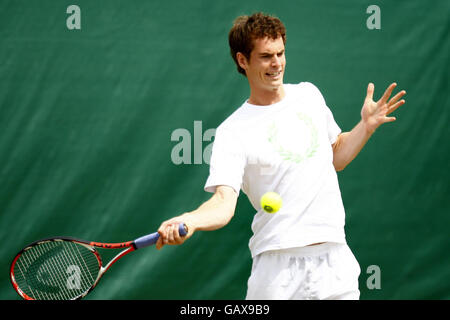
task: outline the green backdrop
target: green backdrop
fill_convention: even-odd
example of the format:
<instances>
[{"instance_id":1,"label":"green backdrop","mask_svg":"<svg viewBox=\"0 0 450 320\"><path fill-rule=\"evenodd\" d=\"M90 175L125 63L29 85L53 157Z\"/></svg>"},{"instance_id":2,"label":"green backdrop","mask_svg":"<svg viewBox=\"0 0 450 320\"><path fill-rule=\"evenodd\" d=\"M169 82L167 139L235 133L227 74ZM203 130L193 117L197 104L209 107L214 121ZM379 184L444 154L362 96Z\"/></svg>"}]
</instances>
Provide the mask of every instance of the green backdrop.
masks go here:
<instances>
[{"instance_id":1,"label":"green backdrop","mask_svg":"<svg viewBox=\"0 0 450 320\"><path fill-rule=\"evenodd\" d=\"M288 28L286 83L310 81L321 90L338 123L345 132L358 123L368 81L375 84L376 99L393 80L407 92L407 104L395 113L398 120L380 128L355 160L338 176L347 213L346 230L349 244L361 265L360 287L362 299L450 299L449 178L449 62L450 1L395 1L335 1L331 0L277 1L176 1L0 0L0 299L19 299L9 282L9 265L16 252L27 243L48 236L67 235L95 241L116 242L130 240L156 230L163 220L196 208L211 196L202 190L208 175L207 150L211 143L206 131L215 128L248 97L249 89L245 78L237 73L228 49L227 35L235 16L261 11L279 16ZM167 246L161 251L151 248L131 254L114 266L88 299L244 299L251 266L248 244L253 211L245 195L241 194L235 216L228 226L214 232L198 232L181 247ZM65 21L75 16L65 11L72 3L80 7L81 29L69 29ZM372 274L366 270L373 265L380 267L381 289L369 289L366 282ZM366 21L374 14L365 12L373 3L380 8L380 29L369 29ZM185 163L174 164L173 149L183 145Z\"/></svg>"}]
</instances>

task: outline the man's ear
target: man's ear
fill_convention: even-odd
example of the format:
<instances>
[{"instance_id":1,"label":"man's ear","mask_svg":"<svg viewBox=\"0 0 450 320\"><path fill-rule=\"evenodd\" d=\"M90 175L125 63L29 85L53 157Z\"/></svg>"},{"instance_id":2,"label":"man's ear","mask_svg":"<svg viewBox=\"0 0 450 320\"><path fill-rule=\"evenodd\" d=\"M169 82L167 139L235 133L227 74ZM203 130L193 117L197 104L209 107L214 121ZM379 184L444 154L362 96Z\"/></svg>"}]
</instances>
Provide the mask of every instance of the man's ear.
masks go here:
<instances>
[{"instance_id":1,"label":"man's ear","mask_svg":"<svg viewBox=\"0 0 450 320\"><path fill-rule=\"evenodd\" d=\"M239 51L236 55L236 58L238 63L240 67L246 71L247 70L248 62L247 57L246 59L245 55L240 52Z\"/></svg>"}]
</instances>

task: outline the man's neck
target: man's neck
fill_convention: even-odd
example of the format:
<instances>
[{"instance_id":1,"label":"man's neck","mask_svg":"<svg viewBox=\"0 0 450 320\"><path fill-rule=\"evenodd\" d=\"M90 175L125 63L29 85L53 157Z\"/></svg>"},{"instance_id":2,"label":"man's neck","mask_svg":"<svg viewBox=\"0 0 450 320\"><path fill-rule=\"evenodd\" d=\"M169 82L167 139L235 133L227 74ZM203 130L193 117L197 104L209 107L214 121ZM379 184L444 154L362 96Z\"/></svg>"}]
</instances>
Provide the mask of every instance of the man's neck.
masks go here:
<instances>
[{"instance_id":1,"label":"man's neck","mask_svg":"<svg viewBox=\"0 0 450 320\"><path fill-rule=\"evenodd\" d=\"M250 97L248 101L251 104L256 105L265 106L277 103L283 99L285 95L284 86L282 85L278 87L271 90L263 89L256 89L252 88L251 91Z\"/></svg>"}]
</instances>

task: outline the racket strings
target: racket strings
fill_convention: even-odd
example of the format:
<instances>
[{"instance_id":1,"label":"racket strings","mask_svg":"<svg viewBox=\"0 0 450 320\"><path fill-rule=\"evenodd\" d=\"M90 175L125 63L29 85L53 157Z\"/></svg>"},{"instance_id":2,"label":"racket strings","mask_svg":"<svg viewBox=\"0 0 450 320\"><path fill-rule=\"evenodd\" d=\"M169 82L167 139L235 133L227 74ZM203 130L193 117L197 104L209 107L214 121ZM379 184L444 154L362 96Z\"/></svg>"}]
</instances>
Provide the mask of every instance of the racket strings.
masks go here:
<instances>
[{"instance_id":1,"label":"racket strings","mask_svg":"<svg viewBox=\"0 0 450 320\"><path fill-rule=\"evenodd\" d=\"M14 274L18 287L26 294L32 298L40 300L73 299L78 297L89 289L94 284L98 274L100 264L96 256L91 250L80 244L69 241L48 241L37 244L24 251L17 261L14 267Z\"/></svg>"}]
</instances>

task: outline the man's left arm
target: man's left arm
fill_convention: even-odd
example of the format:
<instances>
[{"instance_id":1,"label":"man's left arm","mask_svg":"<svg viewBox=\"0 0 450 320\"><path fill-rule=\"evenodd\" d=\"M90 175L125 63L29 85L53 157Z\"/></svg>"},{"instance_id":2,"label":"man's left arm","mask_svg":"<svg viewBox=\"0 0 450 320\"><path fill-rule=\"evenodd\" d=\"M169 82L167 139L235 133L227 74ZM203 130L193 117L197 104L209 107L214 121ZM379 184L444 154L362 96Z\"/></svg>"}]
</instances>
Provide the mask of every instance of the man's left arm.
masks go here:
<instances>
[{"instance_id":1,"label":"man's left arm","mask_svg":"<svg viewBox=\"0 0 450 320\"><path fill-rule=\"evenodd\" d=\"M399 100L407 93L403 90L390 99L389 99L393 91L397 84L393 83L388 87L382 97L376 102L373 100L374 86L371 82L367 89L367 94L361 112L361 121L349 132L345 132L339 135L336 141L333 145L333 164L337 172L343 170L358 154L378 127L387 122L392 122L397 119L394 117L388 117L392 112L405 103L405 100Z\"/></svg>"}]
</instances>

